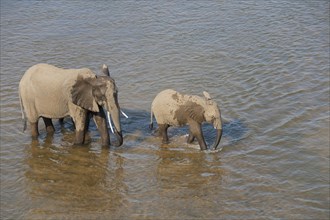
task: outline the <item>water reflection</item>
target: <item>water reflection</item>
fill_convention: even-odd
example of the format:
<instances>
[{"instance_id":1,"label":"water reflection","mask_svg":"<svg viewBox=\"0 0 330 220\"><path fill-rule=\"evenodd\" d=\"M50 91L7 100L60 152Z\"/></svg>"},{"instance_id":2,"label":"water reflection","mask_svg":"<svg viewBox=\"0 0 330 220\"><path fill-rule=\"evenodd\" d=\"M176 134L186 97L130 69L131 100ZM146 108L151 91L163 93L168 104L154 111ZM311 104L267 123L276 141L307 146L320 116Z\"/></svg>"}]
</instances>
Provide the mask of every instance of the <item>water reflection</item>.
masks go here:
<instances>
[{"instance_id":1,"label":"water reflection","mask_svg":"<svg viewBox=\"0 0 330 220\"><path fill-rule=\"evenodd\" d=\"M57 131L52 135L41 135L38 141L33 141L27 148L27 156L26 163L28 167L25 173L27 184L27 192L31 199L30 209L25 216L29 218L63 218L68 213L74 213L73 217L82 218L80 211L84 213L84 218L92 217L96 213L100 216L119 218L137 213L137 217L155 217L152 213L158 213L158 217L185 217L198 216L204 211L205 216L214 217L219 210L217 205L222 189L224 171L221 161L221 154L210 152L200 152L198 144L196 149L186 144L185 135L188 128L172 128L171 133L171 144L162 146L160 140L156 138L148 128L150 112L145 111L124 109L130 118L122 121L125 134L125 141L123 147L117 148L101 148L94 139L85 146L74 146L63 144L70 141L73 137L73 132L70 124L64 124L64 128L57 125ZM243 138L247 131L243 123L237 120L233 120L224 124L224 145L226 145L226 139L237 140ZM213 128L207 126L204 131L206 138L209 142L213 141ZM91 136L98 139L97 129L92 121L90 125ZM170 214L166 211L174 209L178 211ZM154 200L160 196L166 200ZM185 209L184 213L177 212ZM185 204L190 204L189 208Z\"/></svg>"},{"instance_id":2,"label":"water reflection","mask_svg":"<svg viewBox=\"0 0 330 220\"><path fill-rule=\"evenodd\" d=\"M181 149L175 150L175 148L167 148L163 146L162 150L158 151L159 160L160 160L157 166L157 178L163 189L172 189L184 187L191 189L194 193L204 186L209 185L211 179L219 181L221 180L221 162L214 158L215 155L210 155L203 153L192 151L185 151ZM213 164L214 166L216 162L216 168L210 170L210 165Z\"/></svg>"},{"instance_id":3,"label":"water reflection","mask_svg":"<svg viewBox=\"0 0 330 220\"><path fill-rule=\"evenodd\" d=\"M186 219L195 218L202 215L206 218L214 218L218 216L219 208L217 204L219 200L222 187L222 177L224 174L219 156L218 154L213 154L185 149L171 145L164 146L158 151L159 161L155 175L157 179L159 194L163 198L163 201L157 201L156 207L159 206L164 210L174 210L169 212L158 210L159 215L169 218L178 219Z\"/></svg>"},{"instance_id":4,"label":"water reflection","mask_svg":"<svg viewBox=\"0 0 330 220\"><path fill-rule=\"evenodd\" d=\"M90 147L66 147L52 145L54 136L48 135L45 140L41 145L38 141L33 141L28 148L29 157L26 159L26 163L29 167L25 174L27 182L27 190L32 199L30 212L28 217L40 219L45 217L50 214L54 217L61 217L61 213L66 213L68 209L77 211L81 210L93 212L97 211L108 210L116 211L117 209L121 209L122 205L125 201L123 194L127 189L123 181L123 158L116 154L112 153L106 148L96 151Z\"/></svg>"}]
</instances>

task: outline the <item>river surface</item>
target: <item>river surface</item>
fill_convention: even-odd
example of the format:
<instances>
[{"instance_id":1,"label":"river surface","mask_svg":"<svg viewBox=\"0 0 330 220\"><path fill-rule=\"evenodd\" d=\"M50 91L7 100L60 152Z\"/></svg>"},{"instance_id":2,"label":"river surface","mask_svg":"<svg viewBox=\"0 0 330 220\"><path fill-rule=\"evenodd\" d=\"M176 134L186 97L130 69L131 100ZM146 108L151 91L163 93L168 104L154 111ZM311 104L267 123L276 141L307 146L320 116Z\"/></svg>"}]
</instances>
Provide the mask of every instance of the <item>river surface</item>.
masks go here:
<instances>
[{"instance_id":1,"label":"river surface","mask_svg":"<svg viewBox=\"0 0 330 220\"><path fill-rule=\"evenodd\" d=\"M1 1L1 219L329 219L329 1L325 0L175 1ZM27 69L37 63L47 63L66 68L88 67L98 74L103 63L108 65L119 89L119 103L129 117L121 119L125 143L120 147L101 148L99 134L93 123L90 127L90 144L71 147L74 137L74 127L68 118L63 127L55 120L56 133L47 136L42 123L38 141L31 141L29 126L24 134L17 88L20 79ZM219 151L200 152L198 144L186 145L187 127L169 129L170 144L164 146L149 128L151 102L158 92L168 87L189 94L202 95L202 91L208 91L221 108L224 132ZM206 124L203 128L207 144L212 146L215 132Z\"/></svg>"}]
</instances>

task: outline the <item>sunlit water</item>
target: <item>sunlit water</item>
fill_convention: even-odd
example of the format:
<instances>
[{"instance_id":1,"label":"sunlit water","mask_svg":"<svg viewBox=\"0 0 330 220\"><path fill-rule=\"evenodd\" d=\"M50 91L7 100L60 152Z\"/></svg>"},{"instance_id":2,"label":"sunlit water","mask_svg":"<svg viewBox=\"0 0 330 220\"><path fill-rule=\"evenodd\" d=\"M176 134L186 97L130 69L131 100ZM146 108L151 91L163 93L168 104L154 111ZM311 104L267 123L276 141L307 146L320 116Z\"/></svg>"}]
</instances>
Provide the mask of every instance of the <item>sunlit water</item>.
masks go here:
<instances>
[{"instance_id":1,"label":"sunlit water","mask_svg":"<svg viewBox=\"0 0 330 220\"><path fill-rule=\"evenodd\" d=\"M329 219L329 0L304 1L300 0L256 1L246 1L68 1L1 1L1 215L1 219L227 219ZM38 141L31 141L29 127L24 134L17 89L19 80L28 67L41 62L49 63L66 68L88 67L99 74L102 63L108 64L119 89L120 105L128 115L128 119L122 118L124 141L123 147L106 149L101 147L98 131L92 123L90 130L91 143L85 146L73 147L74 130L70 120L66 120L63 128L55 119L56 133L52 136L47 136L41 123L41 134ZM148 128L150 117L150 105L157 92L170 87L181 92L202 95L203 90L208 91L221 108L224 125L224 133L220 145L222 151L201 153L197 144L189 145L185 143L187 128L169 130L170 144L165 146ZM208 145L212 145L215 133L212 128L205 126L204 131Z\"/></svg>"}]
</instances>

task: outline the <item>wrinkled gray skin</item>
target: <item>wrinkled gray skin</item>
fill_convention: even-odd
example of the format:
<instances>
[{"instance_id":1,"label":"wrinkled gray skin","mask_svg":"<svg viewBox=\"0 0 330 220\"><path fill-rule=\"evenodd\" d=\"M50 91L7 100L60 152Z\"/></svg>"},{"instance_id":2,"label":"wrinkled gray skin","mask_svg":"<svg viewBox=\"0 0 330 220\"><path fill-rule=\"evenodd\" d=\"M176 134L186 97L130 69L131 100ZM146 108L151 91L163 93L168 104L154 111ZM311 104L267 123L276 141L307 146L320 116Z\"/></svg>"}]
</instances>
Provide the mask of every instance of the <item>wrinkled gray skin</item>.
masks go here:
<instances>
[{"instance_id":1,"label":"wrinkled gray skin","mask_svg":"<svg viewBox=\"0 0 330 220\"><path fill-rule=\"evenodd\" d=\"M150 129L153 125L153 115L155 116L159 129L159 135L163 137L163 143L168 143L167 130L169 126L182 126L188 124L190 131L187 142L192 143L196 137L202 151L207 149L203 135L201 124L206 121L213 124L214 128L217 129L217 134L213 149L216 149L220 142L222 134L222 129L221 114L216 102L213 101L207 92L203 92L204 96L203 98L198 96L181 94L173 90L169 89L161 92L154 99L151 106L151 120Z\"/></svg>"},{"instance_id":2,"label":"wrinkled gray skin","mask_svg":"<svg viewBox=\"0 0 330 220\"><path fill-rule=\"evenodd\" d=\"M109 111L115 126L115 133L118 140L117 146L120 146L123 142L120 119L120 109L117 96L118 92L115 82L110 76L108 68L105 64L102 70L105 76L96 76L91 70L86 68L80 69L63 69L47 64L38 64L31 67L26 71L19 84L19 93L21 101L23 118L26 117L31 126L31 133L33 138L37 138L39 134L38 129L38 120L41 116L45 123L47 132L53 132L54 128L51 119L60 119L70 115L74 122L76 131L74 144L83 144L85 141L85 134L88 128L89 116L91 114L97 126L101 136L103 146L109 146L110 140L108 129L106 123L106 118L105 111Z\"/></svg>"}]
</instances>

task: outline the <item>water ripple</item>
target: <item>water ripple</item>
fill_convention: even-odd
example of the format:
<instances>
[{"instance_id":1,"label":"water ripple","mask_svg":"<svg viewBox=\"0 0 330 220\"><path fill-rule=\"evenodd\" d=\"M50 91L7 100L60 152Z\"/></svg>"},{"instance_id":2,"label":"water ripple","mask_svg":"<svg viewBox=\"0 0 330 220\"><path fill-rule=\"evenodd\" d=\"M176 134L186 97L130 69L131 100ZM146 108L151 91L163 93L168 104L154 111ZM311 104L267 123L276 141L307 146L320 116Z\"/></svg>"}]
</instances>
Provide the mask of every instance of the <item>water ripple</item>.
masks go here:
<instances>
[{"instance_id":1,"label":"water ripple","mask_svg":"<svg viewBox=\"0 0 330 220\"><path fill-rule=\"evenodd\" d=\"M1 217L13 219L60 219L64 218L83 219L99 218L128 219L158 218L165 219L235 219L239 218L262 219L329 219L329 213L329 100L329 1L296 1L280 0L255 2L251 1L189 2L129 2L124 1L104 2L48 1L47 3L38 1L1 1L1 61L0 80L1 118L0 124L1 140ZM46 134L42 122L40 129L41 134L37 141L31 141L29 128L24 134L17 89L19 80L28 67L44 61L65 68L88 67L99 74L102 63L107 63L119 89L119 103L130 118L122 120L124 143L122 147L105 149L100 146L100 135L92 122L90 129L91 142L84 146L72 146L74 135L72 123L67 119L63 128L54 120L56 131L53 136ZM170 144L164 146L148 127L150 116L150 104L157 93L166 88L172 88L185 93L201 95L203 91L208 91L221 108L223 123L223 136L220 144L222 151L201 153L197 142L191 145L186 143L187 127L169 129ZM207 145L212 144L215 133L211 126L205 125L203 129Z\"/></svg>"}]
</instances>

